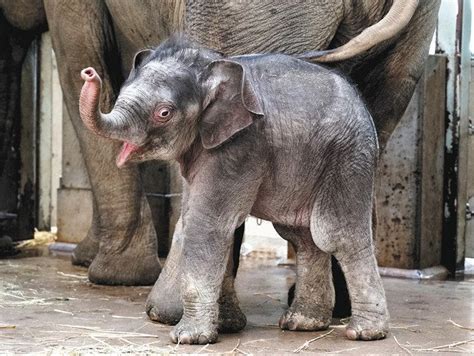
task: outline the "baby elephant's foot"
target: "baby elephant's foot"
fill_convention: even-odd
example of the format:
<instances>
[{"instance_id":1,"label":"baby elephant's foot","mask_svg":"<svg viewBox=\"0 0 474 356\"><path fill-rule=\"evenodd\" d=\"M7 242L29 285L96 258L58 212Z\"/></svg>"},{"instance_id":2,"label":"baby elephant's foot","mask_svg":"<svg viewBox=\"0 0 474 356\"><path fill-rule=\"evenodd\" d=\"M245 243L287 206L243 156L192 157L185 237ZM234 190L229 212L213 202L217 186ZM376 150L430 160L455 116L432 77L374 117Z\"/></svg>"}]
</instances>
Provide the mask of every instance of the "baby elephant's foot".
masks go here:
<instances>
[{"instance_id":1,"label":"baby elephant's foot","mask_svg":"<svg viewBox=\"0 0 474 356\"><path fill-rule=\"evenodd\" d=\"M279 325L281 329L287 330L298 331L310 331L323 330L328 328L330 324L331 320L331 310L324 310L319 309L315 310L308 310L304 308L296 308L292 306L282 315L279 321Z\"/></svg>"},{"instance_id":2,"label":"baby elephant's foot","mask_svg":"<svg viewBox=\"0 0 474 356\"><path fill-rule=\"evenodd\" d=\"M171 338L174 343L185 344L199 344L203 345L217 342L218 334L216 325L208 320L191 320L185 317L183 317L170 333Z\"/></svg>"},{"instance_id":3,"label":"baby elephant's foot","mask_svg":"<svg viewBox=\"0 0 474 356\"><path fill-rule=\"evenodd\" d=\"M350 322L346 328L346 335L348 339L353 340L362 340L366 341L383 339L387 336L389 331L388 322L388 318L383 318L385 319L375 321L360 317L356 316L352 316Z\"/></svg>"}]
</instances>

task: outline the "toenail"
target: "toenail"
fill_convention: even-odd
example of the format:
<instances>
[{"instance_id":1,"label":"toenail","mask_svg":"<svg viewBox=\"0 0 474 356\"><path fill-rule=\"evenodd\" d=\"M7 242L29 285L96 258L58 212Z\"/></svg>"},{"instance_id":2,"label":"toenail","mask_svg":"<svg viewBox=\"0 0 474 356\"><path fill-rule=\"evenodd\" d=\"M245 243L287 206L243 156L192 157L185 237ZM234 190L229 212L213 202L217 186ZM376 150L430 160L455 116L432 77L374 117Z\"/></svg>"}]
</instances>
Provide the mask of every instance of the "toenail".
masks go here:
<instances>
[{"instance_id":1,"label":"toenail","mask_svg":"<svg viewBox=\"0 0 474 356\"><path fill-rule=\"evenodd\" d=\"M357 336L357 332L353 329L351 328L347 328L349 329L346 329L346 337L351 340L357 340L358 334Z\"/></svg>"}]
</instances>

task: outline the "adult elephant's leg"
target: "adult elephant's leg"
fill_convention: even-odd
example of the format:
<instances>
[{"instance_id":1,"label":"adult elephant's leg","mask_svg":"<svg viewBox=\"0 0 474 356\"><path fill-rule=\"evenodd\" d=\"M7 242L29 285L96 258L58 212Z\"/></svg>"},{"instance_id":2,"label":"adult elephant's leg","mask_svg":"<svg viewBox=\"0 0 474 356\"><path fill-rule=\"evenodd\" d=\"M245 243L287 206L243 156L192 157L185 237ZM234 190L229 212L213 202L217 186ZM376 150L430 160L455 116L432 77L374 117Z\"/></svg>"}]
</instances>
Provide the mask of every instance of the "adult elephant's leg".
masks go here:
<instances>
[{"instance_id":1,"label":"adult elephant's leg","mask_svg":"<svg viewBox=\"0 0 474 356\"><path fill-rule=\"evenodd\" d=\"M93 195L93 213L92 217L93 221L86 236L77 246L74 250L72 254L72 263L75 265L80 265L84 266L89 267L92 262L96 256L99 250L99 237L100 235L98 229L100 225L98 212L97 208L97 204Z\"/></svg>"},{"instance_id":2,"label":"adult elephant's leg","mask_svg":"<svg viewBox=\"0 0 474 356\"><path fill-rule=\"evenodd\" d=\"M386 143L402 116L413 94L416 85L421 75L429 52L429 48L436 24L440 0L433 0L429 1L420 1L417 9L406 29L388 50L354 68L351 74L352 79L356 81L363 94L375 122L381 150L385 148Z\"/></svg>"},{"instance_id":3,"label":"adult elephant's leg","mask_svg":"<svg viewBox=\"0 0 474 356\"><path fill-rule=\"evenodd\" d=\"M317 248L311 236L310 228L291 228L275 224L274 226L277 232L294 246L296 253L296 272L297 278L295 288L294 297L289 308L280 318L279 324L282 329L295 330L319 330L326 329L331 322L335 296L331 278L331 256Z\"/></svg>"},{"instance_id":4,"label":"adult elephant's leg","mask_svg":"<svg viewBox=\"0 0 474 356\"><path fill-rule=\"evenodd\" d=\"M181 216L176 225L171 248L162 272L159 277L147 299L146 308L147 313L151 320L167 324L174 325L178 323L182 316L183 312L183 307L181 297L181 275L184 262L183 257L183 250L182 221ZM244 328L246 324L246 318L239 306L234 287L234 281L237 271L239 260L239 256L244 230L243 225L235 231L233 254L229 260L223 283L221 295L219 302L219 332L237 332Z\"/></svg>"},{"instance_id":5,"label":"adult elephant's leg","mask_svg":"<svg viewBox=\"0 0 474 356\"><path fill-rule=\"evenodd\" d=\"M141 186L137 167L130 167L119 170L114 163L118 150L118 145L92 135L84 128L79 116L78 99L82 84L79 73L85 66L94 66L104 79L101 103L104 111L111 107L121 82L120 56L117 50L109 15L103 2L94 1L46 0L45 6L57 60L60 78L68 110L79 139L89 176L95 201L93 225L90 232L99 243L99 250L89 269L89 277L92 282L103 284L119 284L132 285L153 283L159 275L160 265L158 260L156 235L152 224L150 210Z\"/></svg>"}]
</instances>

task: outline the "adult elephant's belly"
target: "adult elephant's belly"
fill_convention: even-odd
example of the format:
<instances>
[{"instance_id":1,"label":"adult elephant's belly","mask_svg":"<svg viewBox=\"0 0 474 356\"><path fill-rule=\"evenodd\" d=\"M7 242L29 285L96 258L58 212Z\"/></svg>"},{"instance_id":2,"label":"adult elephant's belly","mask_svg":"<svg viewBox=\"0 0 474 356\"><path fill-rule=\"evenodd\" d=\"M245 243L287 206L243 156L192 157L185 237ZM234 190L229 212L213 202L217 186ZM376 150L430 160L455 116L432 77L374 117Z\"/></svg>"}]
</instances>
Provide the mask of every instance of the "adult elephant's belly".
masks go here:
<instances>
[{"instance_id":1,"label":"adult elephant's belly","mask_svg":"<svg viewBox=\"0 0 474 356\"><path fill-rule=\"evenodd\" d=\"M343 5L341 0L325 0L299 1L297 5L294 1L278 1L270 0L248 1L222 1L192 0L186 2L185 28L186 34L202 44L222 52L227 55L235 55L249 53L279 52L293 54L311 50L327 48L337 29L343 17Z\"/></svg>"},{"instance_id":2,"label":"adult elephant's belly","mask_svg":"<svg viewBox=\"0 0 474 356\"><path fill-rule=\"evenodd\" d=\"M183 31L184 13L184 0L159 0L161 1L147 0L134 1L126 0L106 0L107 7L111 15L116 39L121 53L122 69L125 76L128 75L134 55L140 49L158 46L160 43L171 35Z\"/></svg>"}]
</instances>

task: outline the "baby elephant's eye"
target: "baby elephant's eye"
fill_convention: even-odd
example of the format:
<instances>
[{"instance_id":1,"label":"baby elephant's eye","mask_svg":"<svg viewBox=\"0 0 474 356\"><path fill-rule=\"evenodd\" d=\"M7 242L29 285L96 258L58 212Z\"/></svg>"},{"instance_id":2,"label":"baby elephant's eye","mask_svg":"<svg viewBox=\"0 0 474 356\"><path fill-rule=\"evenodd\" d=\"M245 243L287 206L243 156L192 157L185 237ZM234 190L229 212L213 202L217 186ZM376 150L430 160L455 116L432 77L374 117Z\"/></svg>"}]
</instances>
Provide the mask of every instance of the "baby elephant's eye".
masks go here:
<instances>
[{"instance_id":1,"label":"baby elephant's eye","mask_svg":"<svg viewBox=\"0 0 474 356\"><path fill-rule=\"evenodd\" d=\"M157 108L154 113L154 117L155 121L157 121L161 123L168 121L172 117L173 113L173 108L169 106L161 106Z\"/></svg>"}]
</instances>

